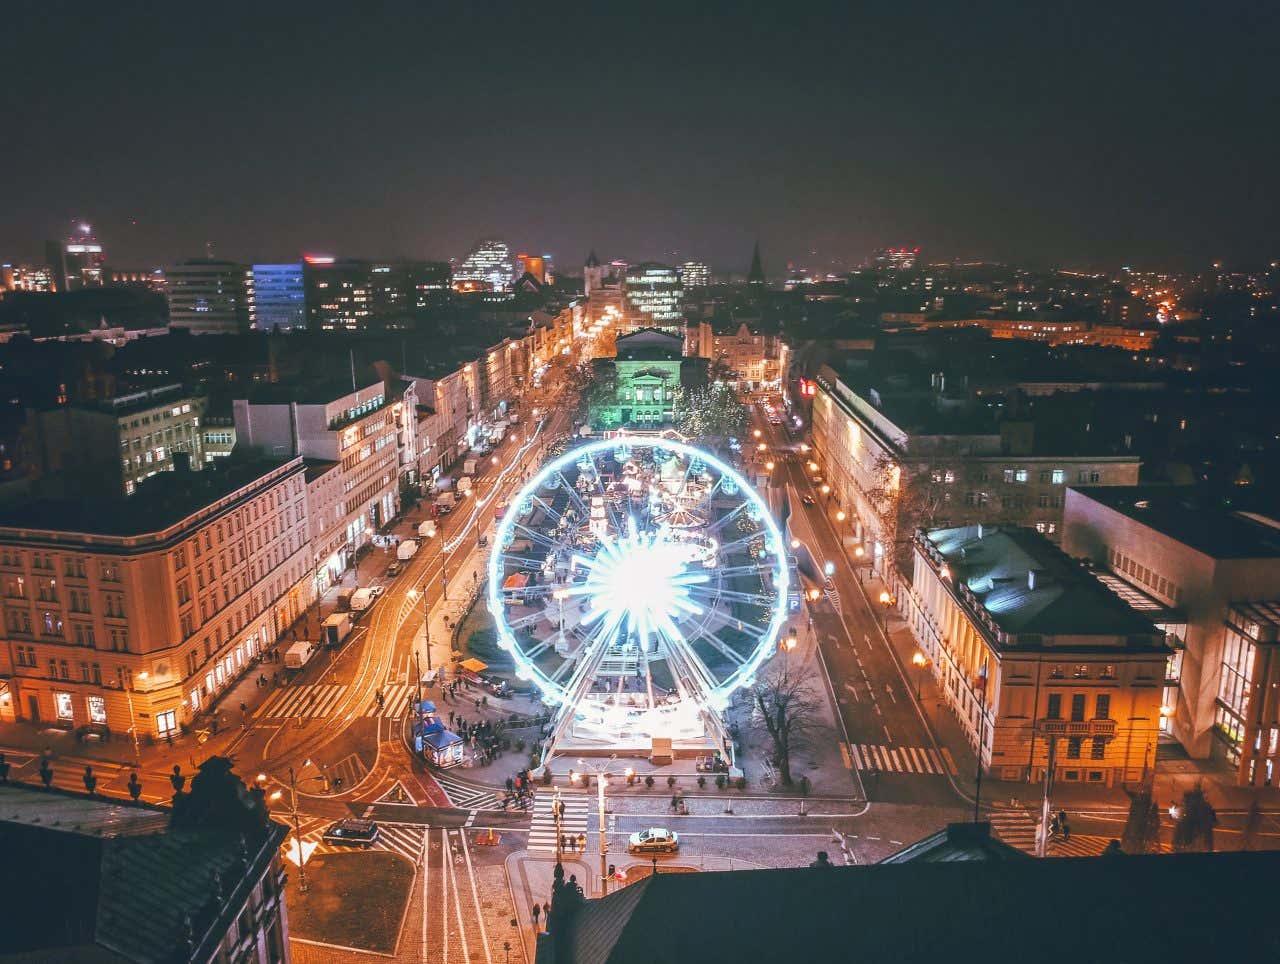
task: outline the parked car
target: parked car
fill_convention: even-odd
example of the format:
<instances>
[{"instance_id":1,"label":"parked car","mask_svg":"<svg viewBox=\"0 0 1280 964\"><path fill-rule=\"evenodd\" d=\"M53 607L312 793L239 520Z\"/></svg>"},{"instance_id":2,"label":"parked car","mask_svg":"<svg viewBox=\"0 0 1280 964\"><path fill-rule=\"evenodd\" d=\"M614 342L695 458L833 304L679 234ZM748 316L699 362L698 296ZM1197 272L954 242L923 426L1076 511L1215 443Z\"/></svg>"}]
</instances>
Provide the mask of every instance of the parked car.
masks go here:
<instances>
[{"instance_id":1,"label":"parked car","mask_svg":"<svg viewBox=\"0 0 1280 964\"><path fill-rule=\"evenodd\" d=\"M801 497L802 504L806 506L812 506L816 503L811 495L806 494Z\"/></svg>"},{"instance_id":2,"label":"parked car","mask_svg":"<svg viewBox=\"0 0 1280 964\"><path fill-rule=\"evenodd\" d=\"M628 851L632 853L676 853L679 848L678 836L675 832L662 828L650 828L643 831L631 834L628 845Z\"/></svg>"},{"instance_id":3,"label":"parked car","mask_svg":"<svg viewBox=\"0 0 1280 964\"><path fill-rule=\"evenodd\" d=\"M393 578L399 575L403 568L402 564L397 561L392 563L385 569L385 575L389 578Z\"/></svg>"},{"instance_id":4,"label":"parked car","mask_svg":"<svg viewBox=\"0 0 1280 964\"><path fill-rule=\"evenodd\" d=\"M373 585L368 587L371 597L375 599L379 598L385 591L386 586L377 585Z\"/></svg>"},{"instance_id":5,"label":"parked car","mask_svg":"<svg viewBox=\"0 0 1280 964\"><path fill-rule=\"evenodd\" d=\"M376 822L351 818L347 818L330 825L323 834L324 841L328 843L368 847L378 840L379 834L379 828Z\"/></svg>"}]
</instances>

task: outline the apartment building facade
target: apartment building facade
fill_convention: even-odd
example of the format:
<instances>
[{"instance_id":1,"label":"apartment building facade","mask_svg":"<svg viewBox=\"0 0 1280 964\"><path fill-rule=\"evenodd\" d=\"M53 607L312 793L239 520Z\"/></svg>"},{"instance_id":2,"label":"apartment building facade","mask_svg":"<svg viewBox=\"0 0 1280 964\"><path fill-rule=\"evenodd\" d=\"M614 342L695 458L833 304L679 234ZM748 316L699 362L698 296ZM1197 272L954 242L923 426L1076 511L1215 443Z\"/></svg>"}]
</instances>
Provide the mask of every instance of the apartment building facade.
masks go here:
<instances>
[{"instance_id":1,"label":"apartment building facade","mask_svg":"<svg viewBox=\"0 0 1280 964\"><path fill-rule=\"evenodd\" d=\"M61 478L70 488L85 487L86 491L97 491L105 478L114 478L121 494L131 495L143 480L174 468L176 459L197 470L205 463L202 418L207 399L178 383L116 396L92 405L67 406L29 413L26 430L32 467L38 478Z\"/></svg>"},{"instance_id":2,"label":"apartment building facade","mask_svg":"<svg viewBox=\"0 0 1280 964\"><path fill-rule=\"evenodd\" d=\"M1275 694L1280 691L1280 657L1276 631L1280 620L1280 521L1263 514L1204 505L1190 488L1147 485L1119 488L1072 487L1067 494L1062 548L1071 555L1090 561L1101 580L1163 627L1172 643L1163 699L1163 727L1195 758L1218 758L1233 770L1240 785L1271 786L1280 782L1280 711Z\"/></svg>"},{"instance_id":3,"label":"apartment building facade","mask_svg":"<svg viewBox=\"0 0 1280 964\"><path fill-rule=\"evenodd\" d=\"M689 326L686 333L687 353L708 359L714 366L717 362L733 373L736 387L747 392L779 388L786 382L789 350L781 336L753 329L744 322L717 328L711 321L703 320Z\"/></svg>"},{"instance_id":4,"label":"apartment building facade","mask_svg":"<svg viewBox=\"0 0 1280 964\"><path fill-rule=\"evenodd\" d=\"M170 737L189 724L264 650L271 647L310 602L306 490L302 458L227 462L199 473L177 472L145 482L136 498L124 507L101 506L89 501L41 501L9 510L0 521L0 601L3 605L6 690L0 692L0 717L117 734L136 732L140 739Z\"/></svg>"},{"instance_id":5,"label":"apartment building facade","mask_svg":"<svg viewBox=\"0 0 1280 964\"><path fill-rule=\"evenodd\" d=\"M911 583L903 589L900 600L929 672L987 772L999 779L1041 781L1051 765L1055 780L1113 785L1142 780L1154 769L1168 648L1163 632L1114 595L1088 572L1032 528L977 525L916 532Z\"/></svg>"},{"instance_id":6,"label":"apartment building facade","mask_svg":"<svg viewBox=\"0 0 1280 964\"><path fill-rule=\"evenodd\" d=\"M276 457L302 456L307 462L307 484L313 576L316 592L322 592L354 562L356 552L400 511L400 462L395 414L388 400L384 383L378 379L352 392L330 385L272 385L253 398L234 400L233 407L237 443Z\"/></svg>"},{"instance_id":7,"label":"apartment building facade","mask_svg":"<svg viewBox=\"0 0 1280 964\"><path fill-rule=\"evenodd\" d=\"M830 486L831 503L848 513L851 539L864 545L877 569L895 579L895 568L910 572L912 534L916 528L983 523L1028 525L1055 541L1059 540L1068 485L1134 485L1138 479L1140 460L1134 455L1041 454L1030 446L1029 425L950 417L947 398L939 398L935 409L896 421L893 410L874 389L864 395L843 382L831 369L825 367L816 379L810 426L814 455L810 468Z\"/></svg>"}]
</instances>

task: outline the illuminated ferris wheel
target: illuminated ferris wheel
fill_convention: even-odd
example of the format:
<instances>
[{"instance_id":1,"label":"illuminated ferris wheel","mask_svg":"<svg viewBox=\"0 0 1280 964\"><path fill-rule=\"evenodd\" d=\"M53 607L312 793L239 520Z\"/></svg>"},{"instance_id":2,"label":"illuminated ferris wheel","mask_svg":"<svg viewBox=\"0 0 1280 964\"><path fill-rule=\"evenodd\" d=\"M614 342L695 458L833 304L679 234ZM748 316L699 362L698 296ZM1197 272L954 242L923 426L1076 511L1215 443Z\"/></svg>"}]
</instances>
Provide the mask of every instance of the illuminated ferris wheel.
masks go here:
<instances>
[{"instance_id":1,"label":"illuminated ferris wheel","mask_svg":"<svg viewBox=\"0 0 1280 964\"><path fill-rule=\"evenodd\" d=\"M643 743L659 737L706 747L725 745L718 718L736 688L752 684L762 663L772 655L787 611L788 569L782 536L765 502L734 469L706 451L662 437L630 437L589 442L554 459L523 487L498 525L488 571L488 605L496 623L500 646L512 654L518 677L534 683L546 703L559 708L560 731L579 748Z\"/></svg>"}]
</instances>

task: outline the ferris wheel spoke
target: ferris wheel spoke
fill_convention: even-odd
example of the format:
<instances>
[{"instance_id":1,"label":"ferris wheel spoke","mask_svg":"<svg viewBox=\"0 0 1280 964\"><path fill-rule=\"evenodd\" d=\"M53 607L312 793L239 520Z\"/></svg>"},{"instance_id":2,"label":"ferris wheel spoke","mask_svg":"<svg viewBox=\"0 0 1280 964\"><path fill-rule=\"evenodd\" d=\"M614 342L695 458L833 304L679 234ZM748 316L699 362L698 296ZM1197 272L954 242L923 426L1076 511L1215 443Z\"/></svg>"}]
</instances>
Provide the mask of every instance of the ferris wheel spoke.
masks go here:
<instances>
[{"instance_id":1,"label":"ferris wheel spoke","mask_svg":"<svg viewBox=\"0 0 1280 964\"><path fill-rule=\"evenodd\" d=\"M763 532L758 530L731 542L725 544L720 547L720 551L724 553L729 553L742 546L748 545L753 541L757 539L766 538Z\"/></svg>"},{"instance_id":2,"label":"ferris wheel spoke","mask_svg":"<svg viewBox=\"0 0 1280 964\"><path fill-rule=\"evenodd\" d=\"M746 503L742 503L713 523L709 527L711 532L717 532L731 521L739 516L747 507Z\"/></svg>"},{"instance_id":3,"label":"ferris wheel spoke","mask_svg":"<svg viewBox=\"0 0 1280 964\"><path fill-rule=\"evenodd\" d=\"M689 639L690 644L699 640L705 640L718 651L736 663L740 665L746 661L746 656L740 653L722 640L711 631L703 630L696 636Z\"/></svg>"}]
</instances>

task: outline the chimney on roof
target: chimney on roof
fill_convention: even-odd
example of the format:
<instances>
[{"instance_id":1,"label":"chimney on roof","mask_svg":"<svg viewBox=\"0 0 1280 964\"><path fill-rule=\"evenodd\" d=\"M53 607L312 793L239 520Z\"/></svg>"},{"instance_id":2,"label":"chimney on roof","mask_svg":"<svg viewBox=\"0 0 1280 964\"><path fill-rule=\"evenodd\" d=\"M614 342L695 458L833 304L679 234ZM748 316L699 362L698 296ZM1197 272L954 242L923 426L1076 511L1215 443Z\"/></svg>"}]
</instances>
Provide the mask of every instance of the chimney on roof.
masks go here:
<instances>
[{"instance_id":1,"label":"chimney on roof","mask_svg":"<svg viewBox=\"0 0 1280 964\"><path fill-rule=\"evenodd\" d=\"M1047 575L1044 571L1033 569L1029 569L1027 575L1027 585L1029 590L1035 590L1038 586L1041 587L1047 582Z\"/></svg>"}]
</instances>

